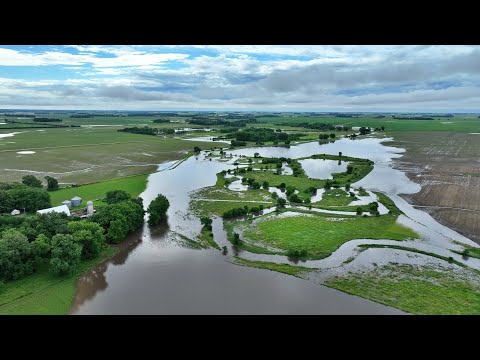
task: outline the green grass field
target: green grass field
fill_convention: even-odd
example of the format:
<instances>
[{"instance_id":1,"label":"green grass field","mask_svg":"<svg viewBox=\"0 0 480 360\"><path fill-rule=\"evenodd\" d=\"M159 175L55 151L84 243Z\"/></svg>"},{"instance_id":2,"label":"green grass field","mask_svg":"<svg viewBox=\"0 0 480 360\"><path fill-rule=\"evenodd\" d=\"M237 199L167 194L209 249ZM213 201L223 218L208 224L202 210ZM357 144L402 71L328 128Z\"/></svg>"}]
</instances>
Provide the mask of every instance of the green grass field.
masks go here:
<instances>
[{"instance_id":1,"label":"green grass field","mask_svg":"<svg viewBox=\"0 0 480 360\"><path fill-rule=\"evenodd\" d=\"M115 254L117 250L115 247L109 246L98 258L86 261L82 261L74 273L67 277L60 277L49 272L46 266L42 267L38 272L18 280L7 282L0 294L0 314L28 314L43 315L50 314L54 315L59 314L67 314L71 307L75 291L75 286L76 282L81 275L99 263Z\"/></svg>"},{"instance_id":2,"label":"green grass field","mask_svg":"<svg viewBox=\"0 0 480 360\"><path fill-rule=\"evenodd\" d=\"M132 197L136 198L145 190L148 176L145 174L114 179L72 188L67 188L49 192L52 204L52 206L56 206L61 205L62 201L69 200L76 195L82 198L82 207L86 207L86 202L90 200L93 201L94 205L101 205L104 203L100 200L103 199L108 191L113 190L123 190L129 193Z\"/></svg>"},{"instance_id":3,"label":"green grass field","mask_svg":"<svg viewBox=\"0 0 480 360\"><path fill-rule=\"evenodd\" d=\"M365 273L351 273L345 276L332 278L326 282L327 286L352 294L356 295L415 314L442 314L446 315L465 314L480 314L480 284L478 280L478 275L472 273L469 277L458 274L454 274L448 269L441 270L436 268L418 268L407 265L390 265L377 268L371 272Z\"/></svg>"},{"instance_id":4,"label":"green grass field","mask_svg":"<svg viewBox=\"0 0 480 360\"><path fill-rule=\"evenodd\" d=\"M299 216L283 218L273 218L262 220L244 230L244 236L254 241L285 250L307 250L309 258L318 259L327 257L342 244L350 240L359 238L403 240L419 237L415 232L396 223L396 217L387 215L383 216L363 218L365 217L344 218L332 222L331 218L319 216L308 217L304 216Z\"/></svg>"}]
</instances>

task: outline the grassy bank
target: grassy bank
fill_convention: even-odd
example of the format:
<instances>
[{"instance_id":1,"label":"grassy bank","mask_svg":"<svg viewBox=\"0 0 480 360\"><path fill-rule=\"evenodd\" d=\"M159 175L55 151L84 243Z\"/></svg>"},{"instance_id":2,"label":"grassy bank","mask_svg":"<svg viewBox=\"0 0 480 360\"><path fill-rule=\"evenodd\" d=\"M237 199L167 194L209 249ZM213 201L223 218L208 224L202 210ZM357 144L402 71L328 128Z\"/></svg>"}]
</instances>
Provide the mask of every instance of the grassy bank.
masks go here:
<instances>
[{"instance_id":1,"label":"grassy bank","mask_svg":"<svg viewBox=\"0 0 480 360\"><path fill-rule=\"evenodd\" d=\"M261 243L281 249L290 250L306 250L309 258L318 259L327 257L341 245L350 240L359 238L403 240L418 237L416 233L411 230L396 223L396 217L390 216L372 217L338 218L315 216L311 217L301 216L282 218L272 218L260 221L244 230L245 237Z\"/></svg>"},{"instance_id":2,"label":"grassy bank","mask_svg":"<svg viewBox=\"0 0 480 360\"><path fill-rule=\"evenodd\" d=\"M356 295L415 314L480 314L480 285L477 275L465 273L453 274L450 269L440 269L428 267L420 268L408 265L402 265L380 267L370 272L360 273L352 273L345 276L337 277L328 280L326 285L348 293Z\"/></svg>"},{"instance_id":3,"label":"grassy bank","mask_svg":"<svg viewBox=\"0 0 480 360\"><path fill-rule=\"evenodd\" d=\"M256 268L266 269L271 271L275 271L287 274L294 276L299 277L302 273L310 271L315 270L315 269L308 268L300 266L295 266L287 264L280 264L268 262L256 261L252 261L237 257L235 257L235 263L240 265L245 266Z\"/></svg>"},{"instance_id":4,"label":"grassy bank","mask_svg":"<svg viewBox=\"0 0 480 360\"><path fill-rule=\"evenodd\" d=\"M51 273L45 264L38 272L21 279L5 283L4 289L0 293L0 314L67 314L71 307L75 291L75 284L82 274L113 255L117 252L117 247L109 246L98 258L86 261L82 261L73 274L67 277L60 277Z\"/></svg>"}]
</instances>

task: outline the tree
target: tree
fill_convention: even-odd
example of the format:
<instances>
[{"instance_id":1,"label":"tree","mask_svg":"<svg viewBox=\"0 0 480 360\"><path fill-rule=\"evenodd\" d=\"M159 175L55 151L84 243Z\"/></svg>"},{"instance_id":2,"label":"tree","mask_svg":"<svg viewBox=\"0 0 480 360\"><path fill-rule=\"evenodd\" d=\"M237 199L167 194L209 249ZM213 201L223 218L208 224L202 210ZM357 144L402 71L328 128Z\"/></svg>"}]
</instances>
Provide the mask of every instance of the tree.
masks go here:
<instances>
[{"instance_id":1,"label":"tree","mask_svg":"<svg viewBox=\"0 0 480 360\"><path fill-rule=\"evenodd\" d=\"M261 155L257 152L254 153L254 158L259 158L260 156Z\"/></svg>"},{"instance_id":2,"label":"tree","mask_svg":"<svg viewBox=\"0 0 480 360\"><path fill-rule=\"evenodd\" d=\"M335 133L330 133L329 137L332 139L335 139L336 136Z\"/></svg>"},{"instance_id":3,"label":"tree","mask_svg":"<svg viewBox=\"0 0 480 360\"><path fill-rule=\"evenodd\" d=\"M82 220L84 221L80 221L72 222L68 223L68 229L74 240L78 243L82 245L82 259L91 259L97 257L100 253L106 246L106 240L103 229L98 223Z\"/></svg>"},{"instance_id":4,"label":"tree","mask_svg":"<svg viewBox=\"0 0 480 360\"><path fill-rule=\"evenodd\" d=\"M360 207L357 207L356 214L358 215L362 215L363 211L362 207L358 206Z\"/></svg>"},{"instance_id":5,"label":"tree","mask_svg":"<svg viewBox=\"0 0 480 360\"><path fill-rule=\"evenodd\" d=\"M197 146L194 147L194 152L197 153L198 153L202 150Z\"/></svg>"},{"instance_id":6,"label":"tree","mask_svg":"<svg viewBox=\"0 0 480 360\"><path fill-rule=\"evenodd\" d=\"M267 181L263 181L262 187L265 189L268 189L269 187L269 183Z\"/></svg>"},{"instance_id":7,"label":"tree","mask_svg":"<svg viewBox=\"0 0 480 360\"><path fill-rule=\"evenodd\" d=\"M18 184L9 190L7 190L9 198L10 207L9 211L13 210L13 208L20 209L24 209L28 212L33 212L42 209L51 207L50 196L45 189L29 187L22 184Z\"/></svg>"},{"instance_id":8,"label":"tree","mask_svg":"<svg viewBox=\"0 0 480 360\"><path fill-rule=\"evenodd\" d=\"M291 194L289 197L289 201L295 203L302 203L302 199L296 194Z\"/></svg>"},{"instance_id":9,"label":"tree","mask_svg":"<svg viewBox=\"0 0 480 360\"><path fill-rule=\"evenodd\" d=\"M342 152L339 152L339 157L342 157Z\"/></svg>"},{"instance_id":10,"label":"tree","mask_svg":"<svg viewBox=\"0 0 480 360\"><path fill-rule=\"evenodd\" d=\"M107 204L113 204L124 201L128 200L131 198L129 194L125 191L123 190L111 190L106 193L106 197L105 200Z\"/></svg>"},{"instance_id":11,"label":"tree","mask_svg":"<svg viewBox=\"0 0 480 360\"><path fill-rule=\"evenodd\" d=\"M211 219L207 217L203 217L200 219L202 226L208 230L211 230L212 228L212 219Z\"/></svg>"},{"instance_id":12,"label":"tree","mask_svg":"<svg viewBox=\"0 0 480 360\"><path fill-rule=\"evenodd\" d=\"M50 191L58 190L59 188L58 181L54 178L49 176L45 176L45 178L47 181L47 190Z\"/></svg>"},{"instance_id":13,"label":"tree","mask_svg":"<svg viewBox=\"0 0 480 360\"><path fill-rule=\"evenodd\" d=\"M82 245L76 242L70 234L58 234L53 237L51 241L52 251L52 256L50 262L50 268L55 274L62 275L68 275L72 273L78 264L79 264L82 252Z\"/></svg>"},{"instance_id":14,"label":"tree","mask_svg":"<svg viewBox=\"0 0 480 360\"><path fill-rule=\"evenodd\" d=\"M238 245L240 241L240 237L239 234L234 232L233 234L233 238L232 242L234 245Z\"/></svg>"},{"instance_id":15,"label":"tree","mask_svg":"<svg viewBox=\"0 0 480 360\"><path fill-rule=\"evenodd\" d=\"M0 278L4 280L14 280L33 272L34 258L31 244L28 241L25 235L14 229L9 229L4 231L0 240Z\"/></svg>"},{"instance_id":16,"label":"tree","mask_svg":"<svg viewBox=\"0 0 480 360\"><path fill-rule=\"evenodd\" d=\"M278 197L277 200L277 206L280 207L284 207L286 204L286 200L282 198Z\"/></svg>"},{"instance_id":17,"label":"tree","mask_svg":"<svg viewBox=\"0 0 480 360\"><path fill-rule=\"evenodd\" d=\"M31 175L26 175L22 177L22 183L26 185L31 187L42 188L42 184L40 180L38 180L35 176Z\"/></svg>"},{"instance_id":18,"label":"tree","mask_svg":"<svg viewBox=\"0 0 480 360\"><path fill-rule=\"evenodd\" d=\"M33 216L26 217L25 219L19 228L19 231L23 233L27 237L30 242L34 241L39 234L43 234L49 239L55 235L61 233L68 233L68 229L67 226L69 221L73 221L65 214L61 213L48 213L46 214L37 214Z\"/></svg>"},{"instance_id":19,"label":"tree","mask_svg":"<svg viewBox=\"0 0 480 360\"><path fill-rule=\"evenodd\" d=\"M324 185L324 189L326 190L330 190L332 185L330 181L327 179Z\"/></svg>"},{"instance_id":20,"label":"tree","mask_svg":"<svg viewBox=\"0 0 480 360\"><path fill-rule=\"evenodd\" d=\"M48 258L50 257L51 249L50 239L45 235L43 234L39 234L32 243L33 249L32 249L35 256L39 258Z\"/></svg>"},{"instance_id":21,"label":"tree","mask_svg":"<svg viewBox=\"0 0 480 360\"><path fill-rule=\"evenodd\" d=\"M170 205L168 200L163 194L159 194L150 204L147 210L150 216L148 221L149 225L156 225L162 220L166 217L167 211Z\"/></svg>"}]
</instances>

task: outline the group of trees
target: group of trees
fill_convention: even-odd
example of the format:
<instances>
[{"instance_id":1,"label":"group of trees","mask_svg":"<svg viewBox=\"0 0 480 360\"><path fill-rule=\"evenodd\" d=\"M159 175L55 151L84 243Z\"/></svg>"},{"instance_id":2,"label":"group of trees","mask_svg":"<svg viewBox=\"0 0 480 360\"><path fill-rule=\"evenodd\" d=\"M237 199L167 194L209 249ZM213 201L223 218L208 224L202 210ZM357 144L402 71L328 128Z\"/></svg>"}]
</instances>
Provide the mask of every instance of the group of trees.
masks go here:
<instances>
[{"instance_id":1,"label":"group of trees","mask_svg":"<svg viewBox=\"0 0 480 360\"><path fill-rule=\"evenodd\" d=\"M127 132L137 134L149 135L156 136L158 133L158 129L146 126L144 127L129 127L117 130L120 132Z\"/></svg>"},{"instance_id":2,"label":"group of trees","mask_svg":"<svg viewBox=\"0 0 480 360\"><path fill-rule=\"evenodd\" d=\"M47 264L52 272L61 275L67 275L72 273L80 261L96 258L109 243L117 243L126 237L129 232L136 230L143 225L144 217L143 202L141 198L133 199L129 194L122 190L114 190L107 192L105 200L107 205L99 206L96 213L86 221L76 217L69 217L65 214L61 213L36 214L28 217L16 217L8 215L0 215L0 280L14 280L30 274L43 264ZM163 195L159 195L151 204L148 209L150 213L150 223L155 224L165 217L169 205L168 200ZM3 188L0 192L1 197L5 192L30 190L30 197L36 191L42 191L48 196L45 190L37 187L30 187L24 184L2 184ZM3 206L4 202L0 200L0 205ZM39 185L33 181L32 185Z\"/></svg>"},{"instance_id":3,"label":"group of trees","mask_svg":"<svg viewBox=\"0 0 480 360\"><path fill-rule=\"evenodd\" d=\"M155 119L151 122L156 123L170 123L170 120L169 119L165 119L159 118L161 119Z\"/></svg>"},{"instance_id":4,"label":"group of trees","mask_svg":"<svg viewBox=\"0 0 480 360\"><path fill-rule=\"evenodd\" d=\"M0 186L0 213L9 213L15 209L25 209L26 212L34 212L40 209L51 207L50 197L48 193L44 188L34 187L19 183L2 183Z\"/></svg>"},{"instance_id":5,"label":"group of trees","mask_svg":"<svg viewBox=\"0 0 480 360\"><path fill-rule=\"evenodd\" d=\"M336 134L335 133L332 133L328 134L319 134L319 140L323 140L334 139L336 138Z\"/></svg>"},{"instance_id":6,"label":"group of trees","mask_svg":"<svg viewBox=\"0 0 480 360\"><path fill-rule=\"evenodd\" d=\"M9 228L3 231L0 237L0 280L15 280L32 273L36 269L43 264L49 265L51 271L60 275L66 275L71 273L82 259L92 259L99 255L105 246L106 242L103 230L98 224L85 220L69 219L63 214L45 214L26 219L18 229Z\"/></svg>"},{"instance_id":7,"label":"group of trees","mask_svg":"<svg viewBox=\"0 0 480 360\"><path fill-rule=\"evenodd\" d=\"M249 208L246 204L243 208L239 207L237 208L233 208L223 213L222 217L225 218L230 218L242 216L250 214L255 214L259 213L264 210L264 206L262 205L257 206L259 207L253 207Z\"/></svg>"},{"instance_id":8,"label":"group of trees","mask_svg":"<svg viewBox=\"0 0 480 360\"><path fill-rule=\"evenodd\" d=\"M306 134L290 134L283 132L278 132L272 129L266 128L247 128L240 131L236 132L230 135L237 141L262 143L269 141L275 142L284 141L284 142L296 140Z\"/></svg>"},{"instance_id":9,"label":"group of trees","mask_svg":"<svg viewBox=\"0 0 480 360\"><path fill-rule=\"evenodd\" d=\"M27 175L22 177L22 184L26 185L30 187L38 188L42 188L42 182L34 176L32 175ZM58 180L54 178L49 176L44 177L47 182L47 190L50 191L58 190L59 189Z\"/></svg>"},{"instance_id":10,"label":"group of trees","mask_svg":"<svg viewBox=\"0 0 480 360\"><path fill-rule=\"evenodd\" d=\"M33 122L62 122L63 120L58 118L54 118L38 117L33 119Z\"/></svg>"}]
</instances>

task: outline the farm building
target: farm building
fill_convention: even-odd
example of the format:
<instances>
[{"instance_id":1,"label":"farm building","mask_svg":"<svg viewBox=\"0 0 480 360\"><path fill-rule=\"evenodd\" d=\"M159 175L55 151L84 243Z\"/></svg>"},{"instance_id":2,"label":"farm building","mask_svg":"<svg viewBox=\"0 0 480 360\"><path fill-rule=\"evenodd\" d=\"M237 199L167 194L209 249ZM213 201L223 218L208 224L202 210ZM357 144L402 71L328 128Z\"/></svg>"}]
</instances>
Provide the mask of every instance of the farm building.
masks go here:
<instances>
[{"instance_id":1,"label":"farm building","mask_svg":"<svg viewBox=\"0 0 480 360\"><path fill-rule=\"evenodd\" d=\"M61 203L64 205L66 205L70 210L72 206L72 202L70 200L66 200Z\"/></svg>"},{"instance_id":2,"label":"farm building","mask_svg":"<svg viewBox=\"0 0 480 360\"><path fill-rule=\"evenodd\" d=\"M19 215L21 213L20 210L16 209L14 209L11 213L11 215Z\"/></svg>"},{"instance_id":3,"label":"farm building","mask_svg":"<svg viewBox=\"0 0 480 360\"><path fill-rule=\"evenodd\" d=\"M70 216L70 212L69 208L66 205L62 205L60 206L44 209L39 210L38 209L37 214L44 214L53 212L58 213L64 213Z\"/></svg>"},{"instance_id":4,"label":"farm building","mask_svg":"<svg viewBox=\"0 0 480 360\"><path fill-rule=\"evenodd\" d=\"M89 217L93 215L94 213L94 208L93 203L92 201L88 201L87 204L87 217Z\"/></svg>"},{"instance_id":5,"label":"farm building","mask_svg":"<svg viewBox=\"0 0 480 360\"><path fill-rule=\"evenodd\" d=\"M82 202L82 198L81 198L77 196L76 196L71 199L71 204L73 207L80 206Z\"/></svg>"}]
</instances>

